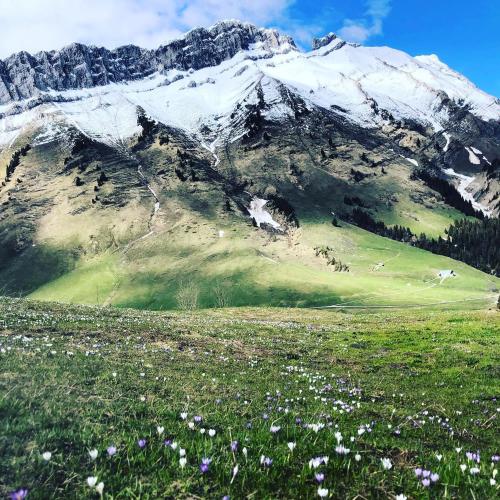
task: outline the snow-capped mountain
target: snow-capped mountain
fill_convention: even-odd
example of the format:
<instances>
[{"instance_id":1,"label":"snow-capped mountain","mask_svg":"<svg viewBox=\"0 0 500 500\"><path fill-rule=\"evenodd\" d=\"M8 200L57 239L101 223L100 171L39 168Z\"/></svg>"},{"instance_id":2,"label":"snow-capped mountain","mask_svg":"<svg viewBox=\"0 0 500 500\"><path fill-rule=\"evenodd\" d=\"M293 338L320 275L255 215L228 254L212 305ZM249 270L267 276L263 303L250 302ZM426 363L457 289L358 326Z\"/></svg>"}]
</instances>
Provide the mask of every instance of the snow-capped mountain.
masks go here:
<instances>
[{"instance_id":1,"label":"snow-capped mountain","mask_svg":"<svg viewBox=\"0 0 500 500\"><path fill-rule=\"evenodd\" d=\"M132 276L130 296L149 293L151 279L162 288L164 268L177 261L174 278L181 281L191 269L224 274L229 268L238 282L263 259L275 265L282 255L309 270L329 271L310 259L318 245L335 246L340 270L347 268L353 252L364 253L355 225L377 231L386 224L403 242L422 233L435 237L464 215L474 217L497 216L500 210L500 103L433 56L416 57L385 47L366 47L345 42L333 34L314 40L311 51L301 51L289 36L236 21L224 21L207 29L199 28L153 51L131 46L111 50L74 44L59 51L15 54L0 63L0 211L0 281L13 293L25 293L72 271L77 262L114 260L113 268L99 268L113 284L108 300L129 303L115 298L123 271ZM201 255L186 268L185 255L202 252L207 245L218 259ZM84 268L74 281L88 290ZM364 277L369 263L362 259L357 270ZM140 293L136 277L146 273ZM278 253L268 254L268 244Z\"/></svg>"},{"instance_id":2,"label":"snow-capped mountain","mask_svg":"<svg viewBox=\"0 0 500 500\"><path fill-rule=\"evenodd\" d=\"M31 55L24 52L13 55L0 63L0 147L8 147L27 131L36 132L33 143L42 143L67 135L68 128L75 128L87 136L110 145L122 145L142 130L137 119L139 112L162 124L180 130L214 149L247 134L249 116L258 109L259 119L279 122L297 114L297 105L304 112L325 111L366 129L379 129L393 138L402 129L436 138L442 150L442 169L455 182L461 182L459 175L466 175L468 194L482 196L490 206L497 198L490 193L491 182L474 182L482 166L487 167L500 153L500 101L480 90L464 77L451 69L434 55L412 57L403 52L386 47L366 47L346 42L333 34L314 40L311 52L300 51L290 37L238 21L223 21L207 29L198 28L154 51L128 45L114 50L74 44L59 50ZM401 145L408 147L421 139L407 136Z\"/></svg>"},{"instance_id":3,"label":"snow-capped mountain","mask_svg":"<svg viewBox=\"0 0 500 500\"><path fill-rule=\"evenodd\" d=\"M239 134L243 105L255 105L260 98L266 103L264 114L271 119L285 118L291 112L282 100L283 91L287 90L300 97L309 110L318 107L331 110L365 127L382 126L394 121L409 120L438 132L447 129L457 107L464 108L483 121L500 121L500 101L480 90L433 55L415 57L387 47L365 47L348 43L332 34L314 41L311 52L301 52L290 37L245 23L226 21L207 29L194 29L182 38L152 51L129 46L112 50L75 44L58 51L41 52L33 56L23 52L0 62L0 116L2 120L1 144L8 144L27 126L72 124L91 136L110 142L122 141L138 132L136 115L138 105L153 119L193 134L229 137Z\"/></svg>"}]
</instances>

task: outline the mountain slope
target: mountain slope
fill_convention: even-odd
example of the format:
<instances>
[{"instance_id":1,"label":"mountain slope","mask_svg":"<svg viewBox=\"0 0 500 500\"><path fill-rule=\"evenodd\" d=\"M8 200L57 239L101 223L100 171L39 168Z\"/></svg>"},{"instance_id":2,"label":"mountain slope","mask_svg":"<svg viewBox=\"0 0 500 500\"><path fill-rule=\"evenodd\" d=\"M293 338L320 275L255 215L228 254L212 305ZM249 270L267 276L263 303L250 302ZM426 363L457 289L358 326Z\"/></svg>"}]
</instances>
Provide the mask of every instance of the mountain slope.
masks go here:
<instances>
[{"instance_id":1,"label":"mountain slope","mask_svg":"<svg viewBox=\"0 0 500 500\"><path fill-rule=\"evenodd\" d=\"M393 49L363 47L345 43L333 35L315 41L311 52L301 53L289 37L232 20L192 32L154 52L130 47L110 51L73 45L58 52L13 56L4 63L0 142L0 164L6 164L6 179L0 191L1 282L6 293L33 293L35 297L160 308L178 306L183 294L198 295L199 304L208 306L227 301L233 305L252 304L406 303L473 299L490 300L499 282L466 266L363 231L350 225L352 208L361 207L388 224L403 224L419 234L438 235L461 214L413 173L420 168L453 182L475 208L492 215L498 214L498 160L500 156L500 104L432 56L414 58ZM457 269L458 279L439 281L440 269ZM332 226L333 212L341 227Z\"/></svg>"}]
</instances>

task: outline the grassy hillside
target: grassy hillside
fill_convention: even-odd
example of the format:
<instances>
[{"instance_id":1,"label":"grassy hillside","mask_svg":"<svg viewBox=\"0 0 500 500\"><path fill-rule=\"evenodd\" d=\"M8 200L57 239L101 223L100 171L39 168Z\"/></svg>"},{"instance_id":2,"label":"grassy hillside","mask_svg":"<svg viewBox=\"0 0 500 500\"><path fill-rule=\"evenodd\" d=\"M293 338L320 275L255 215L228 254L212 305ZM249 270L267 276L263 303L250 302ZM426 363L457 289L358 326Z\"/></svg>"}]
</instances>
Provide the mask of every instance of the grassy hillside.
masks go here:
<instances>
[{"instance_id":1,"label":"grassy hillside","mask_svg":"<svg viewBox=\"0 0 500 500\"><path fill-rule=\"evenodd\" d=\"M0 187L0 294L66 302L157 309L227 306L421 305L445 302L451 307L482 307L495 301L500 281L464 265L363 231L345 222L354 208L361 207L378 220L408 226L413 232L439 236L461 214L411 174L414 166L393 149L388 139L345 123L328 126L311 116L310 133L293 125L264 125L258 136L233 141L217 148L220 163L196 140L159 124L127 143L115 147L91 140L73 129L66 137L36 145L36 133L19 139L12 151L31 143L33 147L21 159L11 179ZM274 234L252 226L247 209L254 195L270 198L274 195L291 206L300 227ZM458 276L440 283L438 272L453 269ZM327 262L333 258L350 272L337 272ZM328 248L328 258L316 255L316 248ZM341 222L339 228L331 225L333 211ZM4 150L0 162L7 162L8 152ZM276 208L273 217L284 216Z\"/></svg>"},{"instance_id":2,"label":"grassy hillside","mask_svg":"<svg viewBox=\"0 0 500 500\"><path fill-rule=\"evenodd\" d=\"M160 229L149 237L123 249L80 260L73 270L37 289L30 297L39 299L157 309L170 309L179 307L179 296L183 291L197 297L197 307L257 305L300 306L343 304L358 305L392 305L425 304L447 301L450 307L462 307L465 301L482 306L495 302L500 281L463 264L381 237L346 224L337 229L328 222L312 221L304 223L293 239L280 236L274 237L261 230L231 219L222 220L185 218L173 229L167 231ZM332 256L349 266L349 272L335 272L324 257L316 256L316 246L330 247ZM453 269L458 276L441 283L437 275L442 269ZM224 230L224 237L219 238L218 231Z\"/></svg>"},{"instance_id":3,"label":"grassy hillside","mask_svg":"<svg viewBox=\"0 0 500 500\"><path fill-rule=\"evenodd\" d=\"M98 497L97 484L103 498L294 498L318 498L318 493L335 498L392 498L404 494L408 498L493 498L497 496L498 379L500 322L497 311L460 312L349 314L327 311L247 309L189 313L157 313L1 299L0 304L0 450L0 495L26 488L30 498Z\"/></svg>"}]
</instances>

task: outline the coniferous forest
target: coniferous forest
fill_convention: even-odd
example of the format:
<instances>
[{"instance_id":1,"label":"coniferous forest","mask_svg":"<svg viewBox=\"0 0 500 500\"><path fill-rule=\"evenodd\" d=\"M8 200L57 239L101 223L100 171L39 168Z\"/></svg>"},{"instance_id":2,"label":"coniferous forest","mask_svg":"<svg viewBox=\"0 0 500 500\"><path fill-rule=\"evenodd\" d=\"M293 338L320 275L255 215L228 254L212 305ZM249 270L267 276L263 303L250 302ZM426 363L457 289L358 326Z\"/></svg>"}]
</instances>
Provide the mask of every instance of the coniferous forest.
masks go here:
<instances>
[{"instance_id":1,"label":"coniferous forest","mask_svg":"<svg viewBox=\"0 0 500 500\"><path fill-rule=\"evenodd\" d=\"M486 218L478 220L472 220L464 219L455 221L445 232L446 237L430 238L423 233L419 236L413 234L409 228L397 225L390 227L386 226L384 222L375 220L370 214L356 207L351 214L351 221L358 226L374 233L424 249L436 254L447 256L466 263L485 272L495 275L500 277L500 219L494 218Z\"/></svg>"}]
</instances>

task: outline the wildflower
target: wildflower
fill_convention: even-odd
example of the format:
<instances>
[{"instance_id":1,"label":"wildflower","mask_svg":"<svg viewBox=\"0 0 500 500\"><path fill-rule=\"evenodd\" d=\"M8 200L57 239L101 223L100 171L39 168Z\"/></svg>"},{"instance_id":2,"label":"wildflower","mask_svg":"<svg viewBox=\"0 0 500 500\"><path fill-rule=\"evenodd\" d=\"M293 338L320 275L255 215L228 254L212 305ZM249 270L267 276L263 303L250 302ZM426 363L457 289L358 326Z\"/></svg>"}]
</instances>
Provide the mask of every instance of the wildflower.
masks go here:
<instances>
[{"instance_id":1,"label":"wildflower","mask_svg":"<svg viewBox=\"0 0 500 500\"><path fill-rule=\"evenodd\" d=\"M96 460L96 459L98 455L98 450L96 449L94 449L89 451L89 455L92 460Z\"/></svg>"},{"instance_id":2,"label":"wildflower","mask_svg":"<svg viewBox=\"0 0 500 500\"><path fill-rule=\"evenodd\" d=\"M95 488L99 495L102 495L104 487L104 483L102 482L101 482L97 484Z\"/></svg>"},{"instance_id":3,"label":"wildflower","mask_svg":"<svg viewBox=\"0 0 500 500\"><path fill-rule=\"evenodd\" d=\"M350 451L351 450L347 448L342 445L340 445L335 448L335 449L338 454L343 455L347 455Z\"/></svg>"},{"instance_id":4,"label":"wildflower","mask_svg":"<svg viewBox=\"0 0 500 500\"><path fill-rule=\"evenodd\" d=\"M181 411L180 416L182 420L186 420L188 415L187 412L182 412Z\"/></svg>"},{"instance_id":5,"label":"wildflower","mask_svg":"<svg viewBox=\"0 0 500 500\"><path fill-rule=\"evenodd\" d=\"M23 488L22 488L18 490L11 493L10 492L9 498L12 500L21 500L27 497L28 493L28 490Z\"/></svg>"},{"instance_id":6,"label":"wildflower","mask_svg":"<svg viewBox=\"0 0 500 500\"><path fill-rule=\"evenodd\" d=\"M466 452L466 456L469 460L474 461L477 463L480 463L480 456L478 451L478 453Z\"/></svg>"},{"instance_id":7,"label":"wildflower","mask_svg":"<svg viewBox=\"0 0 500 500\"><path fill-rule=\"evenodd\" d=\"M187 460L183 455L179 460L179 464L181 468L184 468L186 466Z\"/></svg>"},{"instance_id":8,"label":"wildflower","mask_svg":"<svg viewBox=\"0 0 500 500\"><path fill-rule=\"evenodd\" d=\"M144 396L140 396L140 400L141 402L145 402L146 401L146 397Z\"/></svg>"},{"instance_id":9,"label":"wildflower","mask_svg":"<svg viewBox=\"0 0 500 500\"><path fill-rule=\"evenodd\" d=\"M270 458L263 455L261 455L260 462L260 464L264 466L265 467L270 467L272 464L273 460Z\"/></svg>"},{"instance_id":10,"label":"wildflower","mask_svg":"<svg viewBox=\"0 0 500 500\"><path fill-rule=\"evenodd\" d=\"M340 443L342 441L343 437L341 433L337 431L336 433L335 431L335 437L337 441L337 443Z\"/></svg>"},{"instance_id":11,"label":"wildflower","mask_svg":"<svg viewBox=\"0 0 500 500\"><path fill-rule=\"evenodd\" d=\"M202 421L202 417L197 415L198 416L194 416L194 420L196 423L200 423Z\"/></svg>"},{"instance_id":12,"label":"wildflower","mask_svg":"<svg viewBox=\"0 0 500 500\"><path fill-rule=\"evenodd\" d=\"M192 430L196 427L195 426L194 422L189 422L188 424L188 428Z\"/></svg>"},{"instance_id":13,"label":"wildflower","mask_svg":"<svg viewBox=\"0 0 500 500\"><path fill-rule=\"evenodd\" d=\"M407 500L407 496L401 493L401 494L396 495L395 500Z\"/></svg>"},{"instance_id":14,"label":"wildflower","mask_svg":"<svg viewBox=\"0 0 500 500\"><path fill-rule=\"evenodd\" d=\"M202 458L202 461L200 465L200 470L203 475L209 471L209 466L211 462L211 459L207 458Z\"/></svg>"},{"instance_id":15,"label":"wildflower","mask_svg":"<svg viewBox=\"0 0 500 500\"><path fill-rule=\"evenodd\" d=\"M237 474L238 474L239 468L238 464L236 464L233 468L231 483L233 482Z\"/></svg>"},{"instance_id":16,"label":"wildflower","mask_svg":"<svg viewBox=\"0 0 500 500\"><path fill-rule=\"evenodd\" d=\"M315 478L318 483L322 483L323 482L325 478L325 474L323 473L316 473L315 476Z\"/></svg>"},{"instance_id":17,"label":"wildflower","mask_svg":"<svg viewBox=\"0 0 500 500\"><path fill-rule=\"evenodd\" d=\"M429 487L430 485L430 480L426 478L422 480L422 485L425 487Z\"/></svg>"},{"instance_id":18,"label":"wildflower","mask_svg":"<svg viewBox=\"0 0 500 500\"><path fill-rule=\"evenodd\" d=\"M139 439L137 443L140 448L142 449L146 446L147 442L147 440L145 439Z\"/></svg>"},{"instance_id":19,"label":"wildflower","mask_svg":"<svg viewBox=\"0 0 500 500\"><path fill-rule=\"evenodd\" d=\"M270 432L274 434L280 431L281 427L280 426L272 425L270 428Z\"/></svg>"},{"instance_id":20,"label":"wildflower","mask_svg":"<svg viewBox=\"0 0 500 500\"><path fill-rule=\"evenodd\" d=\"M113 445L112 445L107 448L107 450L108 456L112 456L115 455L117 450L115 446Z\"/></svg>"},{"instance_id":21,"label":"wildflower","mask_svg":"<svg viewBox=\"0 0 500 500\"><path fill-rule=\"evenodd\" d=\"M385 470L389 470L392 468L392 464L391 460L387 458L382 458L381 461L382 465Z\"/></svg>"},{"instance_id":22,"label":"wildflower","mask_svg":"<svg viewBox=\"0 0 500 500\"><path fill-rule=\"evenodd\" d=\"M164 431L164 427L162 426L157 426L157 429L158 435L162 435Z\"/></svg>"},{"instance_id":23,"label":"wildflower","mask_svg":"<svg viewBox=\"0 0 500 500\"><path fill-rule=\"evenodd\" d=\"M238 446L238 441L232 441L230 446L232 453L237 452Z\"/></svg>"},{"instance_id":24,"label":"wildflower","mask_svg":"<svg viewBox=\"0 0 500 500\"><path fill-rule=\"evenodd\" d=\"M430 480L433 482L437 482L439 479L439 474L435 473L432 473L430 476Z\"/></svg>"},{"instance_id":25,"label":"wildflower","mask_svg":"<svg viewBox=\"0 0 500 500\"><path fill-rule=\"evenodd\" d=\"M165 439L164 442L163 442L165 446L171 446L172 442L172 440L170 439Z\"/></svg>"},{"instance_id":26,"label":"wildflower","mask_svg":"<svg viewBox=\"0 0 500 500\"><path fill-rule=\"evenodd\" d=\"M115 379L117 375L117 372L113 372L112 375Z\"/></svg>"},{"instance_id":27,"label":"wildflower","mask_svg":"<svg viewBox=\"0 0 500 500\"><path fill-rule=\"evenodd\" d=\"M178 443L176 442L172 442L171 445L170 445L173 450L176 450L178 446Z\"/></svg>"},{"instance_id":28,"label":"wildflower","mask_svg":"<svg viewBox=\"0 0 500 500\"><path fill-rule=\"evenodd\" d=\"M491 457L491 461L495 463L500 461L500 456L498 455L494 455Z\"/></svg>"},{"instance_id":29,"label":"wildflower","mask_svg":"<svg viewBox=\"0 0 500 500\"><path fill-rule=\"evenodd\" d=\"M52 453L48 451L42 454L42 458L46 461L50 461L51 457L52 457Z\"/></svg>"},{"instance_id":30,"label":"wildflower","mask_svg":"<svg viewBox=\"0 0 500 500\"><path fill-rule=\"evenodd\" d=\"M464 464L461 464L460 467L461 471L464 472L465 472L465 471L467 468L468 467Z\"/></svg>"},{"instance_id":31,"label":"wildflower","mask_svg":"<svg viewBox=\"0 0 500 500\"><path fill-rule=\"evenodd\" d=\"M321 457L316 457L310 460L309 463L309 467L312 468L318 468L321 464L327 465L328 461L329 461L329 457L325 456Z\"/></svg>"},{"instance_id":32,"label":"wildflower","mask_svg":"<svg viewBox=\"0 0 500 500\"><path fill-rule=\"evenodd\" d=\"M214 437L216 433L217 432L213 429L209 429L208 433L210 437Z\"/></svg>"},{"instance_id":33,"label":"wildflower","mask_svg":"<svg viewBox=\"0 0 500 500\"><path fill-rule=\"evenodd\" d=\"M319 497L323 498L328 496L329 489L319 487L317 491Z\"/></svg>"},{"instance_id":34,"label":"wildflower","mask_svg":"<svg viewBox=\"0 0 500 500\"><path fill-rule=\"evenodd\" d=\"M246 459L247 457L248 451L246 447L245 446L242 450L242 452L245 457Z\"/></svg>"},{"instance_id":35,"label":"wildflower","mask_svg":"<svg viewBox=\"0 0 500 500\"><path fill-rule=\"evenodd\" d=\"M422 471L422 475L424 478L428 478L431 474L432 473L428 470L424 470Z\"/></svg>"},{"instance_id":36,"label":"wildflower","mask_svg":"<svg viewBox=\"0 0 500 500\"><path fill-rule=\"evenodd\" d=\"M422 470L421 468L416 468L414 471L415 475L418 477L420 477L421 476L423 471Z\"/></svg>"},{"instance_id":37,"label":"wildflower","mask_svg":"<svg viewBox=\"0 0 500 500\"><path fill-rule=\"evenodd\" d=\"M441 461L442 460L442 456L441 454L437 454L435 455L438 461Z\"/></svg>"},{"instance_id":38,"label":"wildflower","mask_svg":"<svg viewBox=\"0 0 500 500\"><path fill-rule=\"evenodd\" d=\"M490 484L491 486L495 486L496 482L497 481L493 478L490 478Z\"/></svg>"},{"instance_id":39,"label":"wildflower","mask_svg":"<svg viewBox=\"0 0 500 500\"><path fill-rule=\"evenodd\" d=\"M89 487L93 488L97 484L97 480L98 478L94 476L91 476L87 478L87 483Z\"/></svg>"},{"instance_id":40,"label":"wildflower","mask_svg":"<svg viewBox=\"0 0 500 500\"><path fill-rule=\"evenodd\" d=\"M179 451L179 456L182 457L186 456L186 450L182 448L180 448Z\"/></svg>"},{"instance_id":41,"label":"wildflower","mask_svg":"<svg viewBox=\"0 0 500 500\"><path fill-rule=\"evenodd\" d=\"M480 469L476 467L471 467L469 471L471 475L477 475L480 471Z\"/></svg>"},{"instance_id":42,"label":"wildflower","mask_svg":"<svg viewBox=\"0 0 500 500\"><path fill-rule=\"evenodd\" d=\"M288 442L288 444L287 445L290 451L293 452L296 446L296 442Z\"/></svg>"}]
</instances>

